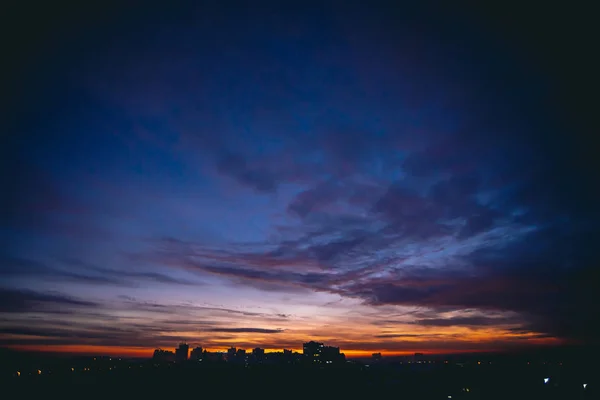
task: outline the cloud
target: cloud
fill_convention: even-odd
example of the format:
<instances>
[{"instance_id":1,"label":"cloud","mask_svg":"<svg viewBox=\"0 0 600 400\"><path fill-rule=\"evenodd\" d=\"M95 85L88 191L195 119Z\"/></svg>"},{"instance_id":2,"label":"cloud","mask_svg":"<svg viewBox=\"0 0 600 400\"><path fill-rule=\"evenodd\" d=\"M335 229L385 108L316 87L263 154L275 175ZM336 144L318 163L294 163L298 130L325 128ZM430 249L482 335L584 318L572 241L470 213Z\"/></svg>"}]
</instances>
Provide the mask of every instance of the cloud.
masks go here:
<instances>
[{"instance_id":1,"label":"cloud","mask_svg":"<svg viewBox=\"0 0 600 400\"><path fill-rule=\"evenodd\" d=\"M285 332L281 329L274 329L252 328L212 328L208 330L211 332L235 333L264 333L269 334Z\"/></svg>"},{"instance_id":2,"label":"cloud","mask_svg":"<svg viewBox=\"0 0 600 400\"><path fill-rule=\"evenodd\" d=\"M196 281L185 280L174 278L164 274L152 272L132 272L114 271L110 271L115 274L119 274L124 277L137 279L139 278L152 280L158 282L170 284L199 286L204 284Z\"/></svg>"},{"instance_id":3,"label":"cloud","mask_svg":"<svg viewBox=\"0 0 600 400\"><path fill-rule=\"evenodd\" d=\"M401 184L395 183L389 187L388 191L374 204L373 211L379 216L383 218L388 224L383 232L408 236L420 241L439 236L449 235L452 231L442 220L444 216L441 209L429 198L420 195L402 186Z\"/></svg>"},{"instance_id":4,"label":"cloud","mask_svg":"<svg viewBox=\"0 0 600 400\"><path fill-rule=\"evenodd\" d=\"M297 215L303 218L312 212L317 211L337 200L340 195L338 185L334 182L328 182L300 192L288 205L287 209L289 213Z\"/></svg>"},{"instance_id":5,"label":"cloud","mask_svg":"<svg viewBox=\"0 0 600 400\"><path fill-rule=\"evenodd\" d=\"M484 213L480 214L479 213L469 216L466 220L465 224L458 235L463 238L467 237L471 237L479 233L484 232L488 230L494 226L495 218L497 214L492 211L486 210Z\"/></svg>"},{"instance_id":6,"label":"cloud","mask_svg":"<svg viewBox=\"0 0 600 400\"><path fill-rule=\"evenodd\" d=\"M434 318L420 319L415 322L417 324L429 326L443 327L458 326L499 326L512 322L504 318L477 316L460 316L462 317L438 318ZM517 322L522 324L522 319ZM513 318L513 323L515 322Z\"/></svg>"},{"instance_id":7,"label":"cloud","mask_svg":"<svg viewBox=\"0 0 600 400\"><path fill-rule=\"evenodd\" d=\"M403 305L413 305L432 308L449 306L458 309L476 309L486 311L511 311L522 315L518 320L508 320L484 317L429 318L416 320L420 324L434 326L460 326L464 325L481 326L500 325L504 323L518 323L533 332L545 333L564 338L578 340L591 340L597 332L594 322L595 300L597 296L591 288L592 282L598 282L598 274L595 270L581 271L553 271L541 269L531 273L531 269L510 271L492 269L479 275L470 276L466 275L441 273L437 276L410 276L394 280L383 280L354 284L345 289L345 295L357 296L374 305L390 304Z\"/></svg>"},{"instance_id":8,"label":"cloud","mask_svg":"<svg viewBox=\"0 0 600 400\"><path fill-rule=\"evenodd\" d=\"M237 180L241 183L262 192L271 192L275 190L277 185L276 177L267 170L259 167L251 167L243 155L234 153L228 151L220 154L217 163L217 168L219 172L229 175Z\"/></svg>"},{"instance_id":9,"label":"cloud","mask_svg":"<svg viewBox=\"0 0 600 400\"><path fill-rule=\"evenodd\" d=\"M325 244L313 246L310 250L314 252L316 258L320 261L325 262L332 262L335 258L341 254L347 253L365 241L366 237L360 236L360 232L357 237L344 240L333 241Z\"/></svg>"},{"instance_id":10,"label":"cloud","mask_svg":"<svg viewBox=\"0 0 600 400\"><path fill-rule=\"evenodd\" d=\"M192 271L207 272L235 279L238 284L268 283L284 290L289 285L360 299L370 306L395 305L454 310L474 309L486 313L505 311L517 313L516 318L476 317L466 315L449 318L432 315L423 317L413 316L418 324L437 327L458 326L484 327L488 326L519 325L530 332L573 340L591 340L594 331L593 314L582 310L593 310L596 293L589 289L591 282L599 282L595 269L582 267L595 256L587 250L593 236L568 234L562 237L551 230L561 229L552 225L542 228L532 228L521 225L505 213L500 226L495 217L491 228L472 229L470 236L464 233L464 225L447 225L452 233L428 235L408 230L392 231L384 235L360 220L355 225L328 218L315 230L304 232L298 239L283 241L273 250L257 255L232 249L213 253L208 249L172 247L163 247L166 256L181 260L173 263ZM399 203L391 202L375 203L375 210L386 218L397 219L404 225L405 219L393 204L406 205L410 216L421 211L428 215L440 198L448 198L446 205L452 210L433 211L433 215L456 217L465 214L458 212L464 207L468 208L480 184L475 180L466 179L453 190L462 195L446 193L437 185L435 201L392 189L395 199L399 195ZM316 272L312 266L335 266L334 269ZM577 268L569 268L566 259L577 264ZM523 238L512 241L510 235ZM390 199L389 191L383 196Z\"/></svg>"},{"instance_id":11,"label":"cloud","mask_svg":"<svg viewBox=\"0 0 600 400\"><path fill-rule=\"evenodd\" d=\"M189 264L189 267L196 270L208 272L213 274L245 279L261 281L284 284L286 283L290 284L313 285L318 286L320 282L326 281L327 277L325 274L309 273L304 274L284 271L263 271L252 269L240 268L224 266L212 266L200 264Z\"/></svg>"},{"instance_id":12,"label":"cloud","mask_svg":"<svg viewBox=\"0 0 600 400\"><path fill-rule=\"evenodd\" d=\"M196 315L228 315L233 318L237 316L252 317L266 317L270 318L283 319L287 318L286 314L276 313L268 313L235 309L215 306L198 305L181 303L173 304L166 304L146 302L122 298L126 308L141 311L160 314L185 316L190 317Z\"/></svg>"},{"instance_id":13,"label":"cloud","mask_svg":"<svg viewBox=\"0 0 600 400\"><path fill-rule=\"evenodd\" d=\"M428 340L436 338L445 338L452 337L452 335L445 334L389 334L382 334L378 335L375 335L376 338L380 338L384 339L411 338L428 339Z\"/></svg>"},{"instance_id":14,"label":"cloud","mask_svg":"<svg viewBox=\"0 0 600 400\"><path fill-rule=\"evenodd\" d=\"M0 288L0 312L17 313L21 313L35 310L44 311L48 309L53 310L72 307L98 307L99 303L77 299L58 293L51 292L43 293L27 290L17 290L4 288Z\"/></svg>"},{"instance_id":15,"label":"cloud","mask_svg":"<svg viewBox=\"0 0 600 400\"><path fill-rule=\"evenodd\" d=\"M0 275L17 277L20 276L35 276L53 280L76 282L99 285L113 285L129 287L133 287L138 286L140 281L154 281L167 284L188 285L195 286L202 285L202 282L191 280L184 280L172 277L158 272L123 270L112 269L100 267L74 259L60 260L58 264L62 264L62 268L45 263L33 260L14 257L5 254L0 257Z\"/></svg>"},{"instance_id":16,"label":"cloud","mask_svg":"<svg viewBox=\"0 0 600 400\"><path fill-rule=\"evenodd\" d=\"M43 263L33 260L24 259L3 255L1 258L2 265L0 268L0 275L9 276L32 276L43 277L46 279L86 283L93 284L118 285L126 285L128 283L114 276L82 274L76 271L62 269L51 267Z\"/></svg>"},{"instance_id":17,"label":"cloud","mask_svg":"<svg viewBox=\"0 0 600 400\"><path fill-rule=\"evenodd\" d=\"M218 333L231 334L270 334L283 333L287 329L278 329L243 327L227 327L238 323L242 317L247 322L263 323L286 322L290 317L275 310L268 312L257 312L209 306L200 306L188 304L172 304L146 303L123 298L121 302L113 302L98 304L55 294L6 291L0 292L3 305L12 304L13 308L0 310L2 312L11 312L13 316L0 324L0 345L62 345L83 344L100 346L169 347L182 340L207 346L220 346L221 340L231 340L231 335L219 336ZM53 307L77 311L73 313L51 313ZM124 311L129 312L126 318L114 316Z\"/></svg>"},{"instance_id":18,"label":"cloud","mask_svg":"<svg viewBox=\"0 0 600 400\"><path fill-rule=\"evenodd\" d=\"M111 319L100 317L95 318L96 323L79 322L74 326L57 327L55 323L48 321L36 321L36 327L20 326L13 322L11 326L0 328L0 345L71 345L76 344L83 345L136 347L141 346L150 348L161 345L170 345L182 339L180 335L176 333L178 326L173 324L160 324L156 325L145 322L120 322L118 326L114 326L107 322ZM197 324L196 329L202 327Z\"/></svg>"}]
</instances>

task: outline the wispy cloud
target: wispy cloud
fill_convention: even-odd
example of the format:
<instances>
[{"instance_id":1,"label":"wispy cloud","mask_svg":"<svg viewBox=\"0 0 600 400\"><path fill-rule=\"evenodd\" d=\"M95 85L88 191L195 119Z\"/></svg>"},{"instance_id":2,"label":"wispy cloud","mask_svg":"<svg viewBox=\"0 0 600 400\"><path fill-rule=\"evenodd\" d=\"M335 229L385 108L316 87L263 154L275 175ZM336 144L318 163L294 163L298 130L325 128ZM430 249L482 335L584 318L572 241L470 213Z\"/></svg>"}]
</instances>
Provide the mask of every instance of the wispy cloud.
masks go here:
<instances>
[{"instance_id":1,"label":"wispy cloud","mask_svg":"<svg viewBox=\"0 0 600 400\"><path fill-rule=\"evenodd\" d=\"M280 333L284 331L281 329L274 329L252 328L212 328L208 331L213 332L236 333L265 333L269 334L276 333Z\"/></svg>"},{"instance_id":2,"label":"wispy cloud","mask_svg":"<svg viewBox=\"0 0 600 400\"><path fill-rule=\"evenodd\" d=\"M0 274L9 277L37 277L51 280L66 281L96 285L110 285L134 287L140 285L140 281L152 281L167 284L202 286L203 282L191 279L179 279L159 272L119 269L113 269L101 267L74 259L56 261L51 265L51 261L45 262L19 258L3 255L0 260L2 264L0 268Z\"/></svg>"},{"instance_id":3,"label":"wispy cloud","mask_svg":"<svg viewBox=\"0 0 600 400\"><path fill-rule=\"evenodd\" d=\"M44 292L44 293L27 290L20 290L0 288L0 297L1 303L0 312L11 313L18 313L29 312L34 310L38 310L44 312L48 308L52 308L57 309L73 307L94 308L100 305L94 302L74 298L60 293L50 292Z\"/></svg>"}]
</instances>

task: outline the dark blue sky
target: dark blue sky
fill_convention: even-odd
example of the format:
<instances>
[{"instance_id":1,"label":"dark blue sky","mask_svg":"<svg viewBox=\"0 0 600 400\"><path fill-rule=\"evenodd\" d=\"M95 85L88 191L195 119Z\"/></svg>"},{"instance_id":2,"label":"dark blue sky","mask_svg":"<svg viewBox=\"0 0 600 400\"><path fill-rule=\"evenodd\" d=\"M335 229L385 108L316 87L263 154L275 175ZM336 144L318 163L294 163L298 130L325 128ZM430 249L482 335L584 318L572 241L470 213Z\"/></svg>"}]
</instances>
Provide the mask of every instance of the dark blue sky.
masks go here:
<instances>
[{"instance_id":1,"label":"dark blue sky","mask_svg":"<svg viewBox=\"0 0 600 400\"><path fill-rule=\"evenodd\" d=\"M297 348L308 336L335 343L350 351L446 351L496 349L530 343L588 342L596 336L598 265L598 190L594 144L588 138L598 124L589 119L591 87L585 20L566 31L572 15L554 10L478 8L360 6L352 1L277 5L236 2L195 4L180 2L167 9L140 6L45 10L56 18L33 18L13 32L22 42L10 46L9 76L4 76L10 100L2 142L2 197L0 271L0 345L87 351L91 349L130 353L185 340L216 349L231 345Z\"/></svg>"}]
</instances>

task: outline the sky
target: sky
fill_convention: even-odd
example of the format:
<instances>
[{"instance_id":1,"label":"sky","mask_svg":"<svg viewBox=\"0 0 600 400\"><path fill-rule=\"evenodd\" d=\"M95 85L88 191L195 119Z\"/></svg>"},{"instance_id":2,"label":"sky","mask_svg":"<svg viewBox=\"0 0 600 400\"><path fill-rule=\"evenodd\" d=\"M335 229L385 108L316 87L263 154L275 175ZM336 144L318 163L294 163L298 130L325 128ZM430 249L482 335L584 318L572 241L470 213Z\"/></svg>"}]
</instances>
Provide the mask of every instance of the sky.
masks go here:
<instances>
[{"instance_id":1,"label":"sky","mask_svg":"<svg viewBox=\"0 0 600 400\"><path fill-rule=\"evenodd\" d=\"M508 350L526 346L592 342L598 332L598 188L592 147L585 140L587 104L572 87L588 68L575 55L579 47L555 39L567 34L550 35L526 15L508 21L484 10L366 7L363 2L279 3L176 2L166 10L151 6L56 11L56 18L34 19L21 28L23 44L11 47L8 118L3 121L0 244L0 345L23 350L150 356L154 347L173 348L181 341L216 351L231 347L299 350L310 339L341 347L347 355L431 353Z\"/></svg>"}]
</instances>

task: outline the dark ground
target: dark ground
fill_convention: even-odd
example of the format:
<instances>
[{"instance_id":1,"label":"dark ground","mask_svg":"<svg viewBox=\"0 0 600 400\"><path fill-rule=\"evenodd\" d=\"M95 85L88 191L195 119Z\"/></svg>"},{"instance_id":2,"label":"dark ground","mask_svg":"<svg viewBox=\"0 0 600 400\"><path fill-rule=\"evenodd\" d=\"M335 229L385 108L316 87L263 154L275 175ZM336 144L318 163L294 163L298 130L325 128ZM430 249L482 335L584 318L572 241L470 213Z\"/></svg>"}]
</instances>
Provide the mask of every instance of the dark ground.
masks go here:
<instances>
[{"instance_id":1,"label":"dark ground","mask_svg":"<svg viewBox=\"0 0 600 400\"><path fill-rule=\"evenodd\" d=\"M438 362L419 364L396 363L363 365L350 363L317 367L298 365L235 365L220 363L155 364L149 361L139 362L120 360L65 359L51 364L39 364L46 370L24 369L19 376L4 363L1 386L18 398L43 398L70 395L90 397L116 397L153 398L167 396L242 398L359 398L392 397L398 399L461 399L558 399L573 400L598 398L597 381L589 365L551 363L514 361L472 363ZM550 378L548 384L543 383L546 377ZM588 387L584 389L582 383L587 383Z\"/></svg>"}]
</instances>

